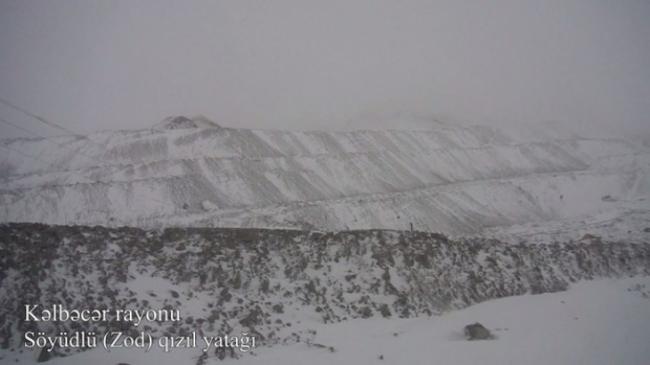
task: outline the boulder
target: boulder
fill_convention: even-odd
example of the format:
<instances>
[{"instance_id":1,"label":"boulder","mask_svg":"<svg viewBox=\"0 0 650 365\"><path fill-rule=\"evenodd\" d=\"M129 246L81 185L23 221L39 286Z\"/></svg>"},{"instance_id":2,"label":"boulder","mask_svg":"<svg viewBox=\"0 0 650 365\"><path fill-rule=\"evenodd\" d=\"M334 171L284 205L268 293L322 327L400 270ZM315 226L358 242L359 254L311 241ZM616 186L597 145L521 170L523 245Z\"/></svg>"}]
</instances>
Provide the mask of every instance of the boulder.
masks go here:
<instances>
[{"instance_id":1,"label":"boulder","mask_svg":"<svg viewBox=\"0 0 650 365\"><path fill-rule=\"evenodd\" d=\"M464 328L464 332L466 339L471 340L483 340L492 339L493 337L489 330L479 323L477 321L476 323L467 325Z\"/></svg>"}]
</instances>

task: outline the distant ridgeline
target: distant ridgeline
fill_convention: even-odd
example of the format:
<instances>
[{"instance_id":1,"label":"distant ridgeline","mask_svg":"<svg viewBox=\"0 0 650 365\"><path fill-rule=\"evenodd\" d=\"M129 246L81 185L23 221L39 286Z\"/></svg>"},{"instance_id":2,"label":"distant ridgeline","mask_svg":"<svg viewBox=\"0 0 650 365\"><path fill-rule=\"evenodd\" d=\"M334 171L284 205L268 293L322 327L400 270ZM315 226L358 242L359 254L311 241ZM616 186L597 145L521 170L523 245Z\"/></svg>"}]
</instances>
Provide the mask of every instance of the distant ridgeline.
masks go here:
<instances>
[{"instance_id":1,"label":"distant ridgeline","mask_svg":"<svg viewBox=\"0 0 650 365\"><path fill-rule=\"evenodd\" d=\"M533 294L565 290L570 283L580 280L650 274L650 245L601 242L597 237L581 242L541 245L512 245L492 240L473 239L454 241L434 233L372 230L325 233L290 230L179 228L159 230L30 224L0 224L0 347L17 349L23 346L26 331L42 331L50 334L83 330L101 334L109 329L134 330L132 324L116 321L86 323L77 321L57 322L25 321L25 305L53 308L112 310L119 308L135 311L180 309L180 322L147 322L147 329L154 336L189 333L193 331L216 335L248 333L256 337L259 344L310 342L310 324L315 320L329 323L354 318L383 317L409 317L434 314L491 299L527 293ZM54 354L65 355L66 350L55 348Z\"/></svg>"},{"instance_id":2,"label":"distant ridgeline","mask_svg":"<svg viewBox=\"0 0 650 365\"><path fill-rule=\"evenodd\" d=\"M0 140L5 149L0 156L0 222L30 222L155 228L169 226L279 228L336 230L359 229L415 229L456 235L481 234L485 229L531 223L540 226L552 221L585 223L585 218L604 212L595 222L625 217L625 222L644 221L650 217L650 154L648 148L625 141L572 138L520 142L493 128L437 124L431 130L291 131L224 128L206 118L177 116L166 119L149 129L98 132L89 135ZM638 232L646 226L620 229Z\"/></svg>"}]
</instances>

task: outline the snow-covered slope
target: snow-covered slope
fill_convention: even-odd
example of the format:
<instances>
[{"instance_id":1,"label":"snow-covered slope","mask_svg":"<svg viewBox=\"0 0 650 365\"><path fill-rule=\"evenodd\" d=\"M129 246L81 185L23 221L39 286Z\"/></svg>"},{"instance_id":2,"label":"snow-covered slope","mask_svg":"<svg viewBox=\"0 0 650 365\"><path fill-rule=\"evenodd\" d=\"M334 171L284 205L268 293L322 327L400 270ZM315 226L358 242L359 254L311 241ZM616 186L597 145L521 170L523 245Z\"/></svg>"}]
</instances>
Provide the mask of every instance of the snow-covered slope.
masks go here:
<instances>
[{"instance_id":1,"label":"snow-covered slope","mask_svg":"<svg viewBox=\"0 0 650 365\"><path fill-rule=\"evenodd\" d=\"M313 323L315 334L311 344L303 343L258 348L238 359L206 359L205 364L252 365L256 364L273 365L302 364L307 358L312 365L346 364L362 365L377 364L393 365L408 364L419 365L442 364L467 365L539 364L570 365L580 364L599 365L623 364L630 365L646 365L650 354L647 340L650 336L650 277L612 280L611 279L575 284L568 291L498 299L430 318L396 319L377 318L329 324ZM119 363L145 365L195 365L198 359L196 350L178 349L167 353L155 348L148 352L137 349L114 349L109 353L101 348L67 357L50 360L47 365L114 365ZM498 337L491 341L464 341L461 330L464 326L475 321L485 324ZM19 364L36 364L30 351L21 353L0 350L7 362L17 359Z\"/></svg>"},{"instance_id":2,"label":"snow-covered slope","mask_svg":"<svg viewBox=\"0 0 650 365\"><path fill-rule=\"evenodd\" d=\"M158 130L188 129L197 128L220 128L220 126L212 121L203 116L196 116L192 118L181 116L175 116L171 117L168 117L152 128Z\"/></svg>"},{"instance_id":3,"label":"snow-covered slope","mask_svg":"<svg viewBox=\"0 0 650 365\"><path fill-rule=\"evenodd\" d=\"M84 136L68 136L45 139L16 139L0 141L6 148L0 156L0 221L63 224L135 225L144 227L167 226L204 226L314 228L328 230L382 228L427 230L459 235L484 233L488 228L500 235L517 225L571 222L574 228L596 217L606 217L600 233L632 230L637 240L647 240L643 225L610 230L623 216L634 222L650 218L650 152L646 146L617 140L570 139L520 143L491 128L438 125L431 131L404 131L302 132L221 128L203 118L169 118L150 130L105 132Z\"/></svg>"},{"instance_id":4,"label":"snow-covered slope","mask_svg":"<svg viewBox=\"0 0 650 365\"><path fill-rule=\"evenodd\" d=\"M343 364L418 364L491 365L514 364L540 365L611 364L646 365L650 356L650 348L646 345L650 333L650 277L621 280L606 280L575 285L566 292L505 298L484 303L462 310L426 319L391 320L377 319L364 321L358 320L328 326L324 325L317 327L314 342L335 348L335 353L317 347L300 344L259 349L257 357L248 356L237 361L231 360L226 364L241 365L263 364L276 365L301 363L301 359L309 358L312 365ZM464 326L477 321L488 326L497 338L492 341L465 341L461 331ZM109 363L106 354L98 353L87 355L100 361L95 364ZM146 355L140 355L146 364ZM164 355L158 361L165 361Z\"/></svg>"},{"instance_id":5,"label":"snow-covered slope","mask_svg":"<svg viewBox=\"0 0 650 365\"><path fill-rule=\"evenodd\" d=\"M23 335L26 331L41 331L53 336L61 332L92 331L99 336L118 329L130 333L144 330L156 338L196 333L212 336L253 334L259 346L275 345L284 356L292 356L283 345L309 346L328 355L328 346L343 347L342 356L379 356L377 347L352 351L351 346L366 344L369 339L350 341L347 348L329 336L317 337L324 324L348 327L336 324L351 319L424 317L507 296L563 291L576 281L650 275L650 244L605 243L597 239L559 244L537 245L513 245L497 241L477 239L454 241L435 233L388 231L350 231L329 233L289 230L182 228L147 231L135 228L115 228L26 224L0 225L0 348L15 350L0 352L0 362L11 361L25 351ZM174 307L181 311L181 321L148 322L137 328L131 323L114 319L91 322L57 321L41 322L25 321L24 304L39 305L46 309L58 303L69 309L109 309L154 310ZM491 327L512 327L513 333L496 333L509 338L500 346L515 345L510 339L524 329L514 327L518 317L504 311L499 319L490 317L467 317L469 321L481 320ZM210 350L200 362L200 346L181 362L171 355L160 363L201 364L231 354ZM588 321L595 320L586 309L579 310L570 302L561 315L572 314ZM63 355L80 350L56 347L53 353ZM391 363L398 363L395 352L385 349ZM546 338L535 351L553 342ZM637 327L627 322L623 324L628 331ZM615 311L630 309L617 303ZM415 332L432 333L421 326ZM405 322L392 322L395 330ZM455 330L460 331L461 322L455 321ZM125 363L138 364L131 356ZM419 351L413 356L423 356L429 352ZM546 314L530 313L544 319ZM420 319L421 324L437 322ZM530 329L539 335L547 332Z\"/></svg>"}]
</instances>

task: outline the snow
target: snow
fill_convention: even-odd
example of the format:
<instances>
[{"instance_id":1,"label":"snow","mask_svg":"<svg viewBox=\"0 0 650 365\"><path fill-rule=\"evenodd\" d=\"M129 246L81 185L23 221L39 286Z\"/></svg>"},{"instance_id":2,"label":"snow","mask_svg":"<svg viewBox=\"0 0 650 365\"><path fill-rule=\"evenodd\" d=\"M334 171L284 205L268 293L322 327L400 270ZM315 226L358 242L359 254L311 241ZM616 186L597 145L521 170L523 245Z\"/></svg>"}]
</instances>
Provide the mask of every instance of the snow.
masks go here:
<instances>
[{"instance_id":1,"label":"snow","mask_svg":"<svg viewBox=\"0 0 650 365\"><path fill-rule=\"evenodd\" d=\"M165 120L177 128L155 128L150 130L102 132L80 137L0 140L4 146L39 157L37 162L12 152L0 156L1 173L5 178L0 195L0 222L31 222L117 226L126 224L144 227L197 226L312 228L327 230L383 228L388 229L415 229L441 232L455 236L494 233L503 239L516 241L520 238L506 233L523 225L535 225L542 236L545 226L554 232L558 221L572 222L574 231L596 228L593 234L610 234L607 227L588 225L597 217L610 216L612 221L638 216L615 232L642 232L645 227L640 221L650 219L650 199L639 200L650 196L650 150L645 146L621 140L577 138L523 141L507 138L501 131L477 127L444 126L428 131L396 131L308 132L215 128L202 118L179 118ZM650 236L641 234L633 239L646 243ZM603 201L602 196L616 197L616 201ZM614 239L629 239L624 233Z\"/></svg>"},{"instance_id":2,"label":"snow","mask_svg":"<svg viewBox=\"0 0 650 365\"><path fill-rule=\"evenodd\" d=\"M379 228L441 232L457 236L493 237L508 242L600 241L595 234L619 249L628 243L650 243L650 149L623 141L574 139L525 142L511 140L496 131L473 128L446 127L431 131L291 132L219 128L202 119L172 118L152 130L96 133L88 137L0 140L2 145L39 157L36 163L14 152L0 156L4 184L0 192L0 222L18 221L115 226L164 227L266 227L331 231ZM258 294L263 277L269 285L303 294L304 284L318 281L318 288L342 292L340 303L329 297L330 310L363 303L374 280L383 276L368 248L380 249L378 234L372 231L356 236L348 231L348 245L357 249L346 262L328 261L327 272L320 266L306 264L297 282L288 282L283 268L300 265L298 258L320 258L320 247L298 239L281 252L255 261L256 252L226 245L209 264L197 259L205 244L200 237L182 237L183 243L165 241L162 249L167 257L182 257L187 279L175 280L173 273L147 266L157 262L129 262L123 281L116 284L117 294L158 307L175 302L188 317L203 318L211 312L232 310L229 318L236 327L245 316L244 305L260 302L274 321L259 325L278 332L279 341L226 363L243 364L341 363L346 364L511 364L647 364L650 357L650 277L573 284L567 292L504 298L431 317L382 319L379 314L380 305L395 302L389 289L371 295L375 317L324 325L322 312L276 293ZM451 256L442 255L433 267L446 269L432 277L423 269L412 272L422 280L420 304L436 303L432 293L439 287L457 294L446 306L435 307L434 313L465 303L459 297L478 274L488 282L501 275L508 279L508 271L490 266L496 256L506 268L513 258L502 257L488 245L473 259L479 268L458 266ZM196 364L200 349L147 353L114 349L111 353L95 350L53 360L49 364ZM204 287L193 270L199 261L224 283L231 283L236 262L247 288L231 288L230 294L238 300L213 306L219 292L215 277ZM568 255L524 264L553 280L552 269L565 264L563 273L571 276L574 256ZM497 336L496 340L467 342L462 335L463 326L479 321ZM66 292L77 293L74 280L66 274L66 266L55 266L40 283L43 294L56 278L66 278ZM392 266L385 270L395 290L409 293L412 285L404 271ZM32 363L32 354L0 350L0 362ZM623 257L623 262L607 255L595 261L622 266L627 258L643 263L645 256ZM122 257L128 245L110 246L106 257ZM343 244L325 243L326 257L336 257ZM498 285L481 287L483 298L494 298ZM113 271L86 273L90 283ZM384 231L381 239L398 240L397 233ZM509 295L533 290L529 281L520 291L508 290ZM6 280L20 281L15 271L8 271ZM90 246L81 246L80 254L90 257ZM418 255L416 242L409 243L410 254ZM551 280L545 290L563 290ZM285 309L277 313L270 309L275 302ZM261 239L260 249L275 243ZM299 333L302 339L290 342L292 333ZM361 290L342 290L357 285ZM206 363L216 363L213 356Z\"/></svg>"},{"instance_id":3,"label":"snow","mask_svg":"<svg viewBox=\"0 0 650 365\"><path fill-rule=\"evenodd\" d=\"M205 211L209 211L218 209L217 205L212 202L208 200L204 200L201 205L202 205L202 207Z\"/></svg>"},{"instance_id":4,"label":"snow","mask_svg":"<svg viewBox=\"0 0 650 365\"><path fill-rule=\"evenodd\" d=\"M168 117L152 128L155 130L170 130L179 129L202 128L220 128L220 126L207 118L203 116L198 116L189 118L182 116L175 116L171 117Z\"/></svg>"},{"instance_id":5,"label":"snow","mask_svg":"<svg viewBox=\"0 0 650 365\"><path fill-rule=\"evenodd\" d=\"M488 301L461 310L445 313L439 316L404 319L376 319L354 320L327 325L314 322L316 333L309 343L260 347L236 360L217 361L211 357L206 364L230 364L243 365L266 364L296 364L308 362L313 365L348 364L496 364L556 364L609 364L646 365L650 355L647 340L650 336L650 277L621 279L608 279L574 284L567 292L512 297ZM49 361L49 365L73 365L78 364L113 365L120 362L132 364L196 364L200 349L180 350L164 353L154 348L151 352L114 349L109 353L99 349ZM465 325L480 321L498 338L484 341L466 341L461 331ZM0 355L8 359L17 356L20 364L34 363L30 353L15 354L4 351Z\"/></svg>"}]
</instances>

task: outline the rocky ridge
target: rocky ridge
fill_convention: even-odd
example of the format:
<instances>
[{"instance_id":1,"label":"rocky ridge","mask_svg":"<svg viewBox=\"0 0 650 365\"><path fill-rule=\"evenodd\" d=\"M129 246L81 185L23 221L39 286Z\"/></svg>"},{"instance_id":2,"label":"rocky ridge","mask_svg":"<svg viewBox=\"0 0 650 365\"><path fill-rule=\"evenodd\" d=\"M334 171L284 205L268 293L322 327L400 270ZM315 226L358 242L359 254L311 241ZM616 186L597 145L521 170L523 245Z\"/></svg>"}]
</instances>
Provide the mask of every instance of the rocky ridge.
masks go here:
<instances>
[{"instance_id":1,"label":"rocky ridge","mask_svg":"<svg viewBox=\"0 0 650 365\"><path fill-rule=\"evenodd\" d=\"M146 329L154 335L182 335L194 331L215 335L248 333L256 336L260 344L275 344L301 341L309 343L311 335L310 322L332 323L353 318L386 317L410 317L436 314L495 298L529 293L534 294L565 290L572 282L607 277L650 275L650 245L604 242L593 236L584 241L543 245L513 245L494 240L478 239L453 240L436 233L380 230L329 232L284 230L206 228L171 228L160 230L31 224L0 224L0 347L20 349L24 331L39 330L52 334L62 330L91 330L99 333L112 329L136 330L127 323L107 322L84 328L78 324L24 322L24 304L48 306L61 304L68 308L179 308L183 321L171 323L150 323ZM65 355L65 351L57 350L57 355Z\"/></svg>"}]
</instances>

